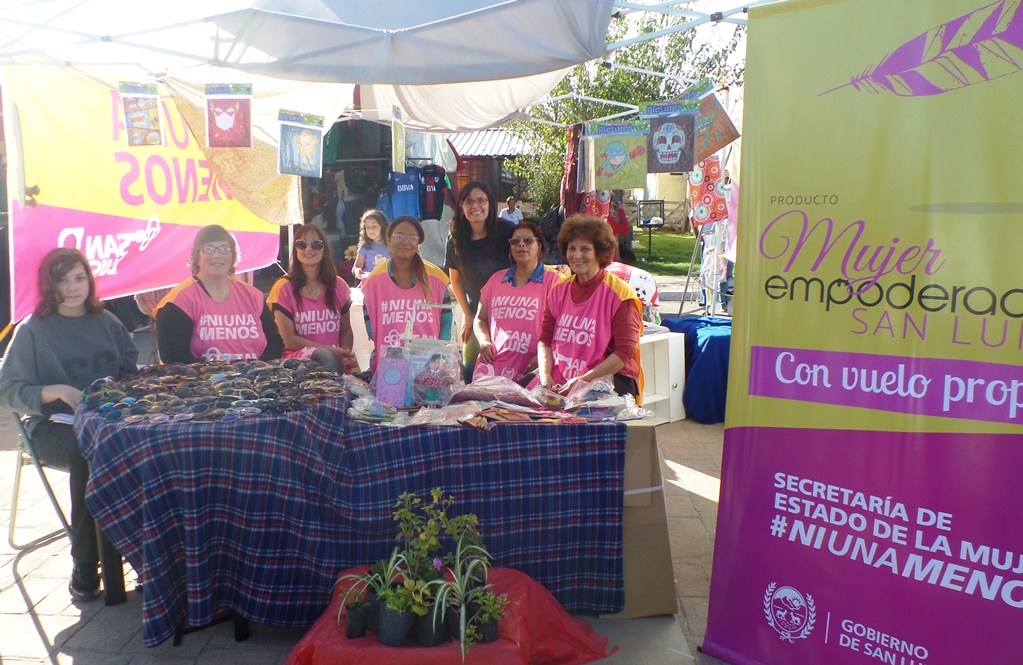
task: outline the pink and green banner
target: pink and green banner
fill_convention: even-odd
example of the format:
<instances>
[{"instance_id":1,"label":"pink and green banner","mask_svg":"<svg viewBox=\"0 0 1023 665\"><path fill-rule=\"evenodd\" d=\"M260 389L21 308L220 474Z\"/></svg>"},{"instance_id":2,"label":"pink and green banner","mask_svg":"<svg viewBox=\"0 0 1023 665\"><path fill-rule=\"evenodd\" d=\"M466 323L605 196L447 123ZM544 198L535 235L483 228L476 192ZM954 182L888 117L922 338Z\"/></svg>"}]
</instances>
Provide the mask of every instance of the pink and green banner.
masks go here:
<instances>
[{"instance_id":1,"label":"pink and green banner","mask_svg":"<svg viewBox=\"0 0 1023 665\"><path fill-rule=\"evenodd\" d=\"M1020 0L987 4L958 0L792 0L749 11L740 215L746 232L739 248L722 480L705 651L732 664L937 665L1020 662L1023 644L1023 512L1017 508L1023 485L1023 289L1017 257L1023 218L1023 124L1018 121L1023 88L1023 12Z\"/></svg>"},{"instance_id":2,"label":"pink and green banner","mask_svg":"<svg viewBox=\"0 0 1023 665\"><path fill-rule=\"evenodd\" d=\"M37 296L36 274L42 256L56 246L75 246L87 256L97 280L99 296L106 299L174 285L191 275L188 262L194 235L203 225L219 223L235 236L239 246L239 273L272 264L278 257L280 227L262 220L235 200L217 175L173 103L159 97L159 113L150 113L152 140L132 141L116 80L110 85L61 67L23 66L3 67L2 88L8 167L12 320L18 321L33 310Z\"/></svg>"}]
</instances>

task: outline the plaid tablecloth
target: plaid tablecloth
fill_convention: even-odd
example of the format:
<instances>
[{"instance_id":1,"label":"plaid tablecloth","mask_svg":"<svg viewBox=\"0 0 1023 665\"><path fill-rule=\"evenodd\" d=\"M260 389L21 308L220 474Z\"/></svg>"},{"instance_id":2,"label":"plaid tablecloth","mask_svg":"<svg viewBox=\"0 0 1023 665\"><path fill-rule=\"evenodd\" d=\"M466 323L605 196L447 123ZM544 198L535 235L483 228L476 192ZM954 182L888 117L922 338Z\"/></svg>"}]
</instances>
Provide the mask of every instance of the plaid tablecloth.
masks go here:
<instances>
[{"instance_id":1,"label":"plaid tablecloth","mask_svg":"<svg viewBox=\"0 0 1023 665\"><path fill-rule=\"evenodd\" d=\"M140 574L144 585L143 640L149 647L165 641L182 622L195 626L208 624L219 610L230 608L256 623L289 626L310 626L328 606L337 571L385 558L397 543L391 508L400 493L410 491L425 497L434 486L456 496L456 513L476 512L495 565L519 569L545 585L567 609L617 613L624 605L622 562L622 517L625 428L623 424L564 425L532 424L503 425L484 431L461 428L385 428L345 421L343 406L322 402L308 411L215 423L128 426L109 424L96 415L80 413L75 424L82 451L93 464L87 499L98 523Z\"/></svg>"}]
</instances>

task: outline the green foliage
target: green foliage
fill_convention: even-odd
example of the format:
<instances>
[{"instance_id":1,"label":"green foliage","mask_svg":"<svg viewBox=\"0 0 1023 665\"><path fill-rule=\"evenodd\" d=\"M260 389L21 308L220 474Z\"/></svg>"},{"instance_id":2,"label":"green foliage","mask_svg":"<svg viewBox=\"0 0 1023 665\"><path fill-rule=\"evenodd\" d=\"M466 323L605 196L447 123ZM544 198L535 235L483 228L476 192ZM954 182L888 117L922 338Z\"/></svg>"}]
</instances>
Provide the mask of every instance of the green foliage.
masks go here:
<instances>
[{"instance_id":1,"label":"green foliage","mask_svg":"<svg viewBox=\"0 0 1023 665\"><path fill-rule=\"evenodd\" d=\"M695 30L683 30L614 50L609 59L618 65L663 73L671 78L641 74L617 68L602 67L593 62L576 66L550 93L551 97L570 94L631 104L677 98L690 87L705 82L728 86L741 86L745 67L729 63L745 31L744 27L736 26L728 39L716 44L694 42ZM559 189L563 173L567 135L564 126L620 112L622 107L577 99L566 99L547 106L534 106L531 110L532 117L556 124L552 126L539 122L518 122L507 125L510 130L533 146L534 154L520 157L514 164L506 162L515 174L528 180L528 192L541 214L559 200ZM609 26L608 42L618 41L639 33L650 33L682 23L686 19L676 16L654 15L640 21L616 20ZM719 32L728 29L723 23L714 29Z\"/></svg>"},{"instance_id":2,"label":"green foliage","mask_svg":"<svg viewBox=\"0 0 1023 665\"><path fill-rule=\"evenodd\" d=\"M509 599L505 594L497 595L492 591L488 590L477 594L477 601L480 607L478 616L482 622L493 620L499 620L504 616Z\"/></svg>"},{"instance_id":3,"label":"green foliage","mask_svg":"<svg viewBox=\"0 0 1023 665\"><path fill-rule=\"evenodd\" d=\"M380 594L380 599L388 609L397 612L413 612L413 602L411 596L405 592L404 586L400 586L388 588Z\"/></svg>"}]
</instances>

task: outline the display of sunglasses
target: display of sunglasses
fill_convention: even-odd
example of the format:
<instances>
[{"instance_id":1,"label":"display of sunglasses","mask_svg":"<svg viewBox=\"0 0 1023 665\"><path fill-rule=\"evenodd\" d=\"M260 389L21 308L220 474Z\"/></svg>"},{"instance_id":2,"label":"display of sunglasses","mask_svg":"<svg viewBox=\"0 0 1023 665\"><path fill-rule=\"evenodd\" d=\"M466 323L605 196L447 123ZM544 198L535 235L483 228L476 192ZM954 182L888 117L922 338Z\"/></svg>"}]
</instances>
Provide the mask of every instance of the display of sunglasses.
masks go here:
<instances>
[{"instance_id":1,"label":"display of sunglasses","mask_svg":"<svg viewBox=\"0 0 1023 665\"><path fill-rule=\"evenodd\" d=\"M295 247L300 250L304 250L311 247L314 250L322 250L324 247L324 242L320 240L314 240L310 241L302 240L296 240L294 243Z\"/></svg>"},{"instance_id":2,"label":"display of sunglasses","mask_svg":"<svg viewBox=\"0 0 1023 665\"><path fill-rule=\"evenodd\" d=\"M510 238L509 242L513 246L517 246L523 243L528 246L532 245L536 240L536 238L532 236L526 237L516 237Z\"/></svg>"},{"instance_id":3,"label":"display of sunglasses","mask_svg":"<svg viewBox=\"0 0 1023 665\"><path fill-rule=\"evenodd\" d=\"M227 254L231 253L232 249L229 245L205 245L201 248L203 253L208 255L213 254L218 252L221 254Z\"/></svg>"}]
</instances>

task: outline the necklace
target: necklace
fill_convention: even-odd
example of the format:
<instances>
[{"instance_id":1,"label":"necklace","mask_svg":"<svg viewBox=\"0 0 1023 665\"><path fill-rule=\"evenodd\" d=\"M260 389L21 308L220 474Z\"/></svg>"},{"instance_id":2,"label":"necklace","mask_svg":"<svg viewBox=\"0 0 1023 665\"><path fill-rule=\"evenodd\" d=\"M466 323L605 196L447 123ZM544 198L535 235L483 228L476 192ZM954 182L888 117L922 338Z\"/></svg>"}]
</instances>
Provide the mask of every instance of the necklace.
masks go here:
<instances>
[{"instance_id":1,"label":"necklace","mask_svg":"<svg viewBox=\"0 0 1023 665\"><path fill-rule=\"evenodd\" d=\"M322 292L323 289L321 285L317 284L314 288L309 285L307 285L301 289L305 295L314 300L318 298Z\"/></svg>"}]
</instances>

